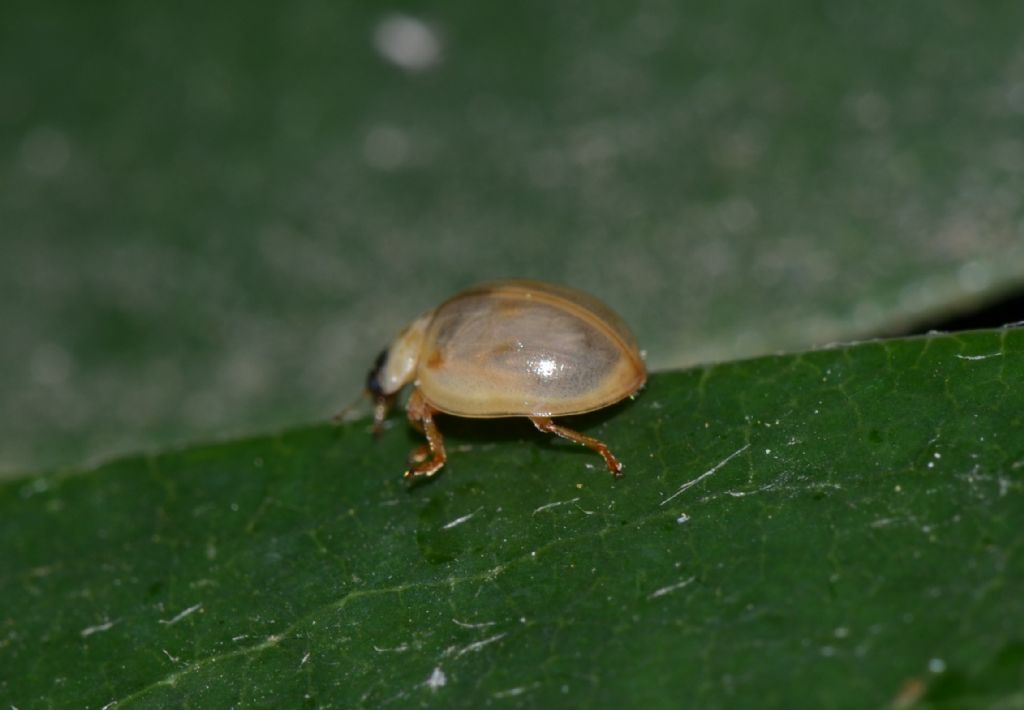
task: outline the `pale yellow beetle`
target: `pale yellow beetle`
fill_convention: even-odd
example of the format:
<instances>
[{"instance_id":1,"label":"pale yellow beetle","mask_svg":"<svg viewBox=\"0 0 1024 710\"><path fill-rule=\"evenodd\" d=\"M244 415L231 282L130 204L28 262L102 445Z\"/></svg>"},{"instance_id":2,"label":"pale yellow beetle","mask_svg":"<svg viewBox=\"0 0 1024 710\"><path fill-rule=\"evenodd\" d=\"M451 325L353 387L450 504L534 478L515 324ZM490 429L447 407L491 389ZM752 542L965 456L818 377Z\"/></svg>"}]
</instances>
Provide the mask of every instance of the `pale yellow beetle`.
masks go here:
<instances>
[{"instance_id":1,"label":"pale yellow beetle","mask_svg":"<svg viewBox=\"0 0 1024 710\"><path fill-rule=\"evenodd\" d=\"M405 477L433 476L444 466L446 455L443 439L433 419L436 412L471 418L527 417L539 429L589 447L602 455L613 476L621 476L622 465L603 442L552 422L552 417L579 414L603 408L635 394L646 382L646 368L631 332L621 318L594 296L563 286L524 280L510 280L478 285L458 294L412 322L378 358L367 378L367 392L375 399L374 425L378 432L398 392L411 381L415 385L406 407L410 423L425 434L428 442L411 454L412 465Z\"/></svg>"}]
</instances>

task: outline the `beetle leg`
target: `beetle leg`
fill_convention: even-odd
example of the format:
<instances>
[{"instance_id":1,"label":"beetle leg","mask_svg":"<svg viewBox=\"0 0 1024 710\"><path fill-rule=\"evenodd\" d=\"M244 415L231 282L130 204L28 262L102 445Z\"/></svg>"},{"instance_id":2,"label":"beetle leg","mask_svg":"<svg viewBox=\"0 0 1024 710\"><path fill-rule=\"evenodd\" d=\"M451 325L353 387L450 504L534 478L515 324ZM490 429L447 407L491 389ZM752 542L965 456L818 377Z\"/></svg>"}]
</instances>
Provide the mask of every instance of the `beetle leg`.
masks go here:
<instances>
[{"instance_id":1,"label":"beetle leg","mask_svg":"<svg viewBox=\"0 0 1024 710\"><path fill-rule=\"evenodd\" d=\"M423 432L427 438L427 446L418 448L414 451L411 457L417 463L404 473L406 478L421 477L430 477L434 475L445 465L446 455L442 436L433 420L434 411L416 388L411 395L407 405L407 414L410 421L415 427ZM429 449L430 459L427 458L424 448Z\"/></svg>"},{"instance_id":2,"label":"beetle leg","mask_svg":"<svg viewBox=\"0 0 1024 710\"><path fill-rule=\"evenodd\" d=\"M379 437L383 433L384 423L388 413L394 402L394 395L382 395L374 398L374 412L373 433L375 437Z\"/></svg>"},{"instance_id":3,"label":"beetle leg","mask_svg":"<svg viewBox=\"0 0 1024 710\"><path fill-rule=\"evenodd\" d=\"M548 433L552 433L571 441L586 446L600 454L604 459L613 477L618 478L622 477L622 465L612 453L606 444L597 439L590 437L571 429L555 424L549 417L531 416L529 418L538 430Z\"/></svg>"},{"instance_id":4,"label":"beetle leg","mask_svg":"<svg viewBox=\"0 0 1024 710\"><path fill-rule=\"evenodd\" d=\"M408 457L410 465L419 464L427 460L430 455L430 451L429 444L425 444L418 447L410 453L409 457Z\"/></svg>"}]
</instances>

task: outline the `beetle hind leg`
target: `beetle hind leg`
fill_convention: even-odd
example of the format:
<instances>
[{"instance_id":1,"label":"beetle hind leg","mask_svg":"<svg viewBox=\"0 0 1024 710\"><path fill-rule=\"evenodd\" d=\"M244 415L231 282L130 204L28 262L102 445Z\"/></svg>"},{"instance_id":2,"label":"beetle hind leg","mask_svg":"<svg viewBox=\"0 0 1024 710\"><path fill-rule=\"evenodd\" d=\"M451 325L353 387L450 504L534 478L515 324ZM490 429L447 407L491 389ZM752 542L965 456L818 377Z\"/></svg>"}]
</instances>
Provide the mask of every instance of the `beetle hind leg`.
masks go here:
<instances>
[{"instance_id":1,"label":"beetle hind leg","mask_svg":"<svg viewBox=\"0 0 1024 710\"><path fill-rule=\"evenodd\" d=\"M404 474L405 478L430 477L436 474L444 465L446 461L446 453L442 436L433 419L434 409L425 401L418 389L413 391L407 405L407 416L414 427L422 431L427 439L427 444L416 449L410 454L410 461L413 465Z\"/></svg>"},{"instance_id":2,"label":"beetle hind leg","mask_svg":"<svg viewBox=\"0 0 1024 710\"><path fill-rule=\"evenodd\" d=\"M554 423L549 417L531 416L529 418L536 428L542 432L551 433L589 448L600 454L604 459L613 477L622 478L622 465L610 450L607 445L597 439L585 435L581 433Z\"/></svg>"}]
</instances>

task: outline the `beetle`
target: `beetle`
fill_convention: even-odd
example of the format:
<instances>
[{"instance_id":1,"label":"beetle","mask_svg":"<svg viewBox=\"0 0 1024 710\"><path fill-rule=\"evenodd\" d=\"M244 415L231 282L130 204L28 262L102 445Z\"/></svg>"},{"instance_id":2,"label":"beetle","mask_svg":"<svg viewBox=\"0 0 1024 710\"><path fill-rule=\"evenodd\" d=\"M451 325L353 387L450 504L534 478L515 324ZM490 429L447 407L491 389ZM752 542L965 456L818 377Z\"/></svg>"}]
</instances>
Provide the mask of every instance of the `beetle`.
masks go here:
<instances>
[{"instance_id":1,"label":"beetle","mask_svg":"<svg viewBox=\"0 0 1024 710\"><path fill-rule=\"evenodd\" d=\"M552 418L595 411L635 395L646 384L646 365L626 322L595 297L570 287L530 280L504 280L477 285L461 292L411 322L379 356L367 376L366 391L374 401L374 431L378 433L399 392L410 382L414 385L406 406L408 421L428 439L410 455L411 466L405 473L405 478L432 477L443 467L447 459L443 438L433 418L439 413L469 418L527 417L539 431L555 434L599 452L614 477L621 477L622 465L603 442L553 422Z\"/></svg>"}]
</instances>

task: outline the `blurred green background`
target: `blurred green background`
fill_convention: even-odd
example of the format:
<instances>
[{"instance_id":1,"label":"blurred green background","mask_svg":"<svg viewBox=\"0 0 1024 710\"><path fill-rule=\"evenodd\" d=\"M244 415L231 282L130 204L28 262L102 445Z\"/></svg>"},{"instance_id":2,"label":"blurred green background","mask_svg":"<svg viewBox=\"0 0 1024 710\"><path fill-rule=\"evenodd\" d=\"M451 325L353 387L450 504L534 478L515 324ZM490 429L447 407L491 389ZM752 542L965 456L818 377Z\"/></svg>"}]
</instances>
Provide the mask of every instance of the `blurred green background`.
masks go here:
<instances>
[{"instance_id":1,"label":"blurred green background","mask_svg":"<svg viewBox=\"0 0 1024 710\"><path fill-rule=\"evenodd\" d=\"M2 474L93 460L117 453L322 420L353 398L374 355L405 322L461 287L486 278L521 276L563 281L598 294L627 318L657 369L892 332L977 305L1021 286L1024 262L1024 5L1018 2L732 2L517 3L498 7L460 0L437 5L300 1L291 3L6 2L0 9L0 468Z\"/></svg>"}]
</instances>

